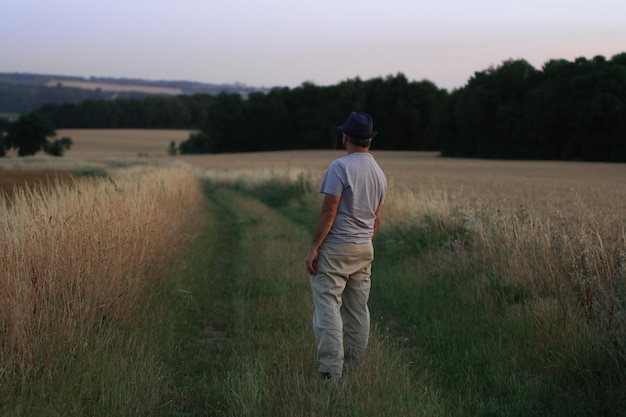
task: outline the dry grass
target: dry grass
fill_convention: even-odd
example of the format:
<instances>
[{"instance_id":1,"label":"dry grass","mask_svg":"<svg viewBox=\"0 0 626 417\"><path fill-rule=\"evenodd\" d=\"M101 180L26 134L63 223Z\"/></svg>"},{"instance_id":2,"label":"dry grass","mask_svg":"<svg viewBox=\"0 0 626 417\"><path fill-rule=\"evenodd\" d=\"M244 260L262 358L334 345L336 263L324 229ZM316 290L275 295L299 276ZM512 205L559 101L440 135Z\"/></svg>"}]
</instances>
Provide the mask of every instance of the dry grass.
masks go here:
<instances>
[{"instance_id":1,"label":"dry grass","mask_svg":"<svg viewBox=\"0 0 626 417\"><path fill-rule=\"evenodd\" d=\"M54 187L20 188L10 205L0 201L0 373L10 385L26 382L29 374L45 372L56 364L55 360L90 349L89 343L111 324L123 325L131 320L136 307L145 303L144 296L146 288L158 284L163 268L167 267L177 249L197 228L203 204L203 196L198 182L189 171L178 169L135 168L113 172L110 178L92 178L74 182L57 182Z\"/></svg>"},{"instance_id":2,"label":"dry grass","mask_svg":"<svg viewBox=\"0 0 626 417\"><path fill-rule=\"evenodd\" d=\"M535 345L540 357L548 357L557 352L570 352L559 357L550 365L562 369L568 369L567 361L580 360L581 351L598 349L602 346L613 346L616 364L626 359L626 309L624 303L626 275L626 165L552 162L517 162L433 160L415 164L414 171L392 172L393 186L385 208L386 226L407 227L426 218L443 231L455 234L457 238L448 251L437 251L430 260L431 268L443 270L458 268L470 272L476 293L468 294L469 298L485 303L502 303L518 307L519 314L532 317L540 329L560 329L557 333L546 330L545 339ZM593 346L584 340L595 340Z\"/></svg>"},{"instance_id":3,"label":"dry grass","mask_svg":"<svg viewBox=\"0 0 626 417\"><path fill-rule=\"evenodd\" d=\"M517 267L507 266L512 279L521 280L542 276L551 281L558 280L550 277L574 264L589 264L589 254L606 257L610 253L611 260L605 259L596 266L586 265L586 269L607 273L620 270L626 215L626 164L532 161L494 161L438 158L432 153L378 151L374 149L373 153L388 176L390 183L390 194L384 213L384 225L400 224L421 219L424 215L461 223L485 244L486 253L497 254L509 247L507 257L518 263ZM243 176L255 181L283 173L289 176L308 175L315 185L333 158L345 155L343 150L330 151L295 151L165 157L157 155L143 159L147 162L163 164L177 163L189 166L202 175L231 179ZM152 140L160 141L161 150L168 145L171 132L160 132L157 140L156 131L75 131L77 155L92 155L101 161L116 153L106 147L122 149L121 142L130 149L141 149ZM536 261L537 253L545 253L543 263ZM542 263L549 273L536 271ZM78 148L83 140L84 149ZM133 151L126 151L130 157Z\"/></svg>"}]
</instances>

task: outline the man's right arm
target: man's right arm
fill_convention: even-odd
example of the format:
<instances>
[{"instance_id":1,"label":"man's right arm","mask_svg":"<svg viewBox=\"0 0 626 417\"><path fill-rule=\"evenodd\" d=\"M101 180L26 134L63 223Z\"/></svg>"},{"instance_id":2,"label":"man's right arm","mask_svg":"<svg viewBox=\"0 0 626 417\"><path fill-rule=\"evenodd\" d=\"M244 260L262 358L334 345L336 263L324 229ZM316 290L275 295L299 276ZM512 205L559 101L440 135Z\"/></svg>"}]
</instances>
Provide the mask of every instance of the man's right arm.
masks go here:
<instances>
[{"instance_id":1,"label":"man's right arm","mask_svg":"<svg viewBox=\"0 0 626 417\"><path fill-rule=\"evenodd\" d=\"M329 194L325 194L320 213L317 222L315 231L313 237L311 248L305 262L308 272L315 275L317 270L316 266L318 255L318 250L324 240L332 227L339 207L340 198L341 197Z\"/></svg>"},{"instance_id":2,"label":"man's right arm","mask_svg":"<svg viewBox=\"0 0 626 417\"><path fill-rule=\"evenodd\" d=\"M374 229L373 228L372 240L373 240L377 232L379 225L381 221L381 217L383 205L382 204L377 207L375 214Z\"/></svg>"}]
</instances>

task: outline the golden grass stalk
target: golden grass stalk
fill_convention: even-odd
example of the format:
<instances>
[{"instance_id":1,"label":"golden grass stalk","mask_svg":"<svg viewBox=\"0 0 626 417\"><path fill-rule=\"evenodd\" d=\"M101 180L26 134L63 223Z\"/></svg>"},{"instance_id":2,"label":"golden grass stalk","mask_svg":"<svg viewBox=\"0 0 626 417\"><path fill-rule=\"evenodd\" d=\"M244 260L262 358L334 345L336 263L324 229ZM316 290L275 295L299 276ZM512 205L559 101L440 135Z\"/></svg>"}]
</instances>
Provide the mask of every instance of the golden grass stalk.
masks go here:
<instances>
[{"instance_id":1,"label":"golden grass stalk","mask_svg":"<svg viewBox=\"0 0 626 417\"><path fill-rule=\"evenodd\" d=\"M419 221L425 216L431 216L435 215L437 219L450 219L452 215L452 205L446 188L439 188L434 185L430 188L422 186L416 191L401 183L397 183L390 181L389 189L387 194L383 212L384 220L383 227L394 226L406 226Z\"/></svg>"},{"instance_id":2,"label":"golden grass stalk","mask_svg":"<svg viewBox=\"0 0 626 417\"><path fill-rule=\"evenodd\" d=\"M625 310L623 301L626 288L626 225L622 211L609 211L585 204L581 197L574 205L567 199L552 198L552 203L543 205L511 206L502 201L482 200L475 194L472 200L433 186L415 191L401 186L391 187L384 210L383 227L406 227L427 217L439 228L456 232L463 230L462 245L451 245L449 254L439 250L434 254L433 265L463 266L474 274L471 279L484 284L485 293L538 312L538 319L544 321L562 320L564 316L573 322L579 321L588 324L594 332L613 335L613 340L626 340ZM546 310L545 305L554 306Z\"/></svg>"},{"instance_id":3,"label":"golden grass stalk","mask_svg":"<svg viewBox=\"0 0 626 417\"><path fill-rule=\"evenodd\" d=\"M189 171L172 168L132 168L114 172L110 178L91 178L40 189L21 189L11 203L3 202L0 209L0 368L5 369L43 369L59 355L84 349L91 337L112 324L128 324L137 305L145 302L146 288L157 284L163 269L171 259L179 245L195 231L204 200L198 180Z\"/></svg>"}]
</instances>

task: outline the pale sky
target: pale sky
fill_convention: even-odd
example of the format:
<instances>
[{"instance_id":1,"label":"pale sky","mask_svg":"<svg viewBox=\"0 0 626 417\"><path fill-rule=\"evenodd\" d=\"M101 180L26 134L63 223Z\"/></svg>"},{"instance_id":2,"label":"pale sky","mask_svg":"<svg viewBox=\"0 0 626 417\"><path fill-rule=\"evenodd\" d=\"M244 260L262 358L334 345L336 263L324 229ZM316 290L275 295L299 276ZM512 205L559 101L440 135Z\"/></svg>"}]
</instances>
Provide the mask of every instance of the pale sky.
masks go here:
<instances>
[{"instance_id":1,"label":"pale sky","mask_svg":"<svg viewBox=\"0 0 626 417\"><path fill-rule=\"evenodd\" d=\"M525 59L538 70L550 59L604 56L608 59L617 53L626 52L626 0L530 0L511 2L504 0L373 0L53 0L0 0L0 72L26 72L65 75L198 81L210 83L241 83L251 86L297 86L307 81L323 87L357 77L363 80L402 73L411 81L427 79L448 90L463 86L474 73L500 64L507 59Z\"/></svg>"}]
</instances>

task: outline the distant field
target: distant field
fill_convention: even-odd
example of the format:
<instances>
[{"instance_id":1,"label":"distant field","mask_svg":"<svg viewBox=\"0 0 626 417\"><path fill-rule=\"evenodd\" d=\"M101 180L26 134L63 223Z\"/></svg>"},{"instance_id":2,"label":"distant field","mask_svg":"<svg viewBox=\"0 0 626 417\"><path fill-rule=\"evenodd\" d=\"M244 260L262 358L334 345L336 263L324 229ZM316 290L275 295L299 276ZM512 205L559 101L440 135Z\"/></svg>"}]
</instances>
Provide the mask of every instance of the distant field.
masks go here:
<instances>
[{"instance_id":1,"label":"distant field","mask_svg":"<svg viewBox=\"0 0 626 417\"><path fill-rule=\"evenodd\" d=\"M169 145L171 141L179 142L188 138L190 130L110 129L61 129L56 131L58 137L66 136L72 138L73 144L70 150L66 152L66 156L77 158L96 158L152 156L165 156Z\"/></svg>"},{"instance_id":2,"label":"distant field","mask_svg":"<svg viewBox=\"0 0 626 417\"><path fill-rule=\"evenodd\" d=\"M50 80L45 85L49 87L53 87L60 84L64 87L71 87L92 90L99 89L103 91L132 91L153 94L160 94L175 95L182 94L182 90L178 88L166 87L157 87L141 85L121 84L72 80Z\"/></svg>"},{"instance_id":3,"label":"distant field","mask_svg":"<svg viewBox=\"0 0 626 417\"><path fill-rule=\"evenodd\" d=\"M500 205L514 206L553 205L557 203L567 205L583 204L603 210L626 212L626 164L541 161L502 161L440 158L434 153L399 151L377 151L374 144L373 153L388 176L391 184L395 189L434 190L447 193L454 197L484 202L495 201ZM75 142L64 158L46 158L27 160L23 165L33 168L51 168L62 165L64 169L71 169L72 164L84 166L90 161L131 161L189 164L199 170L238 171L266 171L303 170L314 176L320 176L333 159L345 153L341 150L305 151L286 151L209 155L169 156L166 151L171 141L179 142L188 138L189 130L62 129L57 131L58 137L69 136ZM18 168L21 162L15 158L0 158L0 168Z\"/></svg>"}]
</instances>

